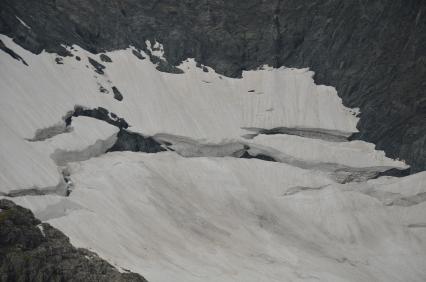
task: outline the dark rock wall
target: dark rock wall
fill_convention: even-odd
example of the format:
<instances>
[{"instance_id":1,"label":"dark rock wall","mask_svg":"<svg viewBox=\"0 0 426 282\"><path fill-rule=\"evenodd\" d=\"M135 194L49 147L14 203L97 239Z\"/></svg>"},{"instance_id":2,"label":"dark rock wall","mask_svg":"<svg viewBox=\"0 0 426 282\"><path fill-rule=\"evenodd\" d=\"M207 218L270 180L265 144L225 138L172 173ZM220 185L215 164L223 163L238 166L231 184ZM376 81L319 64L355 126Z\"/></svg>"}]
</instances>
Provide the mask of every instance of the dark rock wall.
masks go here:
<instances>
[{"instance_id":1,"label":"dark rock wall","mask_svg":"<svg viewBox=\"0 0 426 282\"><path fill-rule=\"evenodd\" d=\"M226 0L120 0L1 0L0 5L0 32L13 37L19 44L36 53L44 49L66 55L59 43L77 44L93 52L124 48L130 44L145 50L145 39L156 40L164 44L167 60L172 64L177 64L187 57L195 57L197 61L229 76L239 76L244 69L252 69L264 64L293 67L309 67L316 72L315 82L336 87L346 106L361 108L361 120L358 126L361 132L352 137L376 143L378 149L384 149L389 156L407 160L412 166L412 173L426 168L426 0L314 0L310 1L290 0ZM16 19L16 14L32 28L28 30Z\"/></svg>"},{"instance_id":2,"label":"dark rock wall","mask_svg":"<svg viewBox=\"0 0 426 282\"><path fill-rule=\"evenodd\" d=\"M8 200L0 199L0 281L9 282L31 281L38 282L53 281L98 282L109 281L122 282L126 281L147 282L140 274L131 273L122 273L90 251L83 249L76 249L70 243L68 238L58 230L46 223L42 223L34 217L31 211L16 205ZM37 226L41 225L43 231Z\"/></svg>"}]
</instances>

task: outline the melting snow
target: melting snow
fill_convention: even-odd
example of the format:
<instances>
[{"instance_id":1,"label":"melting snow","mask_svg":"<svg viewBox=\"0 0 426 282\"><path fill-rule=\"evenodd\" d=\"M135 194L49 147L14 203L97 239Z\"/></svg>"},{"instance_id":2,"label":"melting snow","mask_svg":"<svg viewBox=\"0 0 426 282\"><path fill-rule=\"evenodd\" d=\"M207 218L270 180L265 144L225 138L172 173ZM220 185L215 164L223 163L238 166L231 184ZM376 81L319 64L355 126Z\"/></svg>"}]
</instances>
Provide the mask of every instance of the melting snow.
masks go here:
<instances>
[{"instance_id":1,"label":"melting snow","mask_svg":"<svg viewBox=\"0 0 426 282\"><path fill-rule=\"evenodd\" d=\"M95 73L88 60L89 56L99 61L100 57L75 46L67 48L75 57L63 57L61 65L55 62L57 55L44 52L36 56L18 46L8 37L1 35L1 40L28 62L28 67L1 51L0 64L8 67L0 69L0 135L0 193L21 192L12 200L33 210L37 216L63 231L76 246L89 248L112 263L141 273L150 281L423 281L426 276L426 172L402 178L384 177L368 181L370 171L391 168L407 168L404 163L387 158L371 144L360 141L345 141L345 137L356 131L357 110L344 107L334 88L313 83L313 73L307 69L267 68L244 72L241 80L220 76L211 69L205 73L192 59L182 63L183 74L162 73L148 60L135 59L131 49L109 52L112 63L105 64L104 74ZM126 152L103 153L116 141L117 128L105 122L86 117L73 118L72 127L64 131L63 118L77 105L89 108L102 107L125 119L132 131L170 143L172 151L153 154ZM355 182L340 185L330 172L341 167L367 172ZM239 159L229 156L249 145L251 152L272 154L279 162L270 162L254 159ZM251 128L264 129L284 128L304 132L302 136L283 134L268 135L256 133L253 139L245 139ZM339 143L310 137L306 132L313 128L320 132L340 132ZM61 171L66 166L67 178L74 186L68 198L58 194L65 185ZM124 95L121 102L114 99L111 89L114 85ZM151 49L155 56L164 56L162 45L156 43ZM39 192L46 195L24 195L28 189ZM29 142L38 133L44 137ZM109 91L100 91L100 86Z\"/></svg>"}]
</instances>

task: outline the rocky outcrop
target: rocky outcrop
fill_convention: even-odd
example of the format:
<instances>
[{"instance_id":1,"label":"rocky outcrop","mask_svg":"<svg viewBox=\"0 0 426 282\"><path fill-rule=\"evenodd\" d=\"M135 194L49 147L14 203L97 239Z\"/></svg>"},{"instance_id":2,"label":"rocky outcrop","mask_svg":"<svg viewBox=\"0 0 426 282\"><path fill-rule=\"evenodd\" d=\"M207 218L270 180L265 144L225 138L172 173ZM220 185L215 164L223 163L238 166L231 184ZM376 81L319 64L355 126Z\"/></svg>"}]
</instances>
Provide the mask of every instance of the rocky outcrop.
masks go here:
<instances>
[{"instance_id":1,"label":"rocky outcrop","mask_svg":"<svg viewBox=\"0 0 426 282\"><path fill-rule=\"evenodd\" d=\"M374 143L389 156L406 160L412 165L412 172L426 169L426 96L425 92L426 62L426 2L421 0L383 0L369 1L341 0L319 1L278 0L272 1L252 0L242 1L236 0L226 1L214 0L186 1L166 0L162 1L132 0L117 1L107 0L56 1L44 0L5 0L0 2L0 32L13 37L16 42L35 53L45 50L63 55L69 54L60 44L77 44L95 53L132 46L147 51L145 40L156 40L164 45L165 57L169 65L175 65L189 57L193 57L201 64L213 67L218 72L230 76L240 76L242 70L256 68L263 64L269 64L273 66L309 67L316 72L315 82L335 86L345 105L361 108L360 133L351 137ZM171 66L159 68L164 71L174 71Z\"/></svg>"},{"instance_id":2,"label":"rocky outcrop","mask_svg":"<svg viewBox=\"0 0 426 282\"><path fill-rule=\"evenodd\" d=\"M70 125L72 121L72 117L84 116L93 118L104 121L108 123L121 129L126 129L130 126L124 119L119 117L114 113L110 112L106 109L102 107L94 108L93 109L80 106L76 105L74 109L67 114L64 119L66 128Z\"/></svg>"},{"instance_id":3,"label":"rocky outcrop","mask_svg":"<svg viewBox=\"0 0 426 282\"><path fill-rule=\"evenodd\" d=\"M12 50L10 48L6 47L4 43L0 40L0 50L1 50L8 54L13 58L17 60L22 62L24 65L28 66L28 65L22 57L17 54Z\"/></svg>"},{"instance_id":4,"label":"rocky outcrop","mask_svg":"<svg viewBox=\"0 0 426 282\"><path fill-rule=\"evenodd\" d=\"M80 106L75 106L73 111L70 111L65 118L65 125L67 128L72 124L72 117L85 116L104 121L116 127L120 130L117 135L117 139L113 146L107 150L109 151L126 151L141 152L154 153L166 151L158 142L151 137L134 132L128 131L129 124L122 118L104 108L100 107L91 109ZM113 89L117 89L114 86Z\"/></svg>"},{"instance_id":5,"label":"rocky outcrop","mask_svg":"<svg viewBox=\"0 0 426 282\"><path fill-rule=\"evenodd\" d=\"M8 200L2 199L0 203L0 281L10 282L15 281L109 281L132 281L147 282L144 278L138 274L128 272L121 273L111 265L92 252L84 249L77 249L70 244L69 239L63 233L46 223L42 223L28 210L19 206Z\"/></svg>"}]
</instances>

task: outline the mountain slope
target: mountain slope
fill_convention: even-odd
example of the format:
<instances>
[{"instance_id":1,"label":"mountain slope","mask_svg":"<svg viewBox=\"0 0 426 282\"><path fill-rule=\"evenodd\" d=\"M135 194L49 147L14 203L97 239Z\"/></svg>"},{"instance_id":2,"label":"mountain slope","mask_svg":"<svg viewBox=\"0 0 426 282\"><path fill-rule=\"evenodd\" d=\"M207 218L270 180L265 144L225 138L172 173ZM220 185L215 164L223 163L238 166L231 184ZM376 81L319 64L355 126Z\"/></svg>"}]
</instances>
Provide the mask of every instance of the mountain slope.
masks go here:
<instances>
[{"instance_id":1,"label":"mountain slope","mask_svg":"<svg viewBox=\"0 0 426 282\"><path fill-rule=\"evenodd\" d=\"M0 199L0 281L75 281L137 281L142 282L147 281L138 274L130 273L120 273L112 266L98 257L92 252L82 249L77 249L71 246L67 237L62 233L48 224L35 219L32 213L28 210L18 206L11 201Z\"/></svg>"},{"instance_id":2,"label":"mountain slope","mask_svg":"<svg viewBox=\"0 0 426 282\"><path fill-rule=\"evenodd\" d=\"M158 41L164 45L165 55L170 65L163 65L160 69L168 71L176 71L171 65L177 65L187 58L195 58L197 62L207 65L228 76L239 76L243 70L254 69L264 64L276 67L309 67L316 72L315 82L335 86L346 107L361 108L360 133L352 137L375 143L378 149L385 150L389 157L404 159L410 164L413 172L424 170L426 163L426 119L424 81L426 74L426 33L425 2L421 0L397 1L344 1L340 0L302 2L294 0L263 1L257 0L243 1L119 1L42 1L6 0L1 2L0 32L11 37L22 46L36 54L44 50L66 55L66 51L60 44L72 45L76 44L94 53L126 48L130 45L146 50L145 40Z\"/></svg>"},{"instance_id":3,"label":"mountain slope","mask_svg":"<svg viewBox=\"0 0 426 282\"><path fill-rule=\"evenodd\" d=\"M37 217L65 233L75 246L93 250L112 265L139 273L151 281L271 281L315 279L325 281L422 281L426 275L424 271L426 237L424 221L426 173L406 175L407 164L388 158L371 143L349 140L356 129L358 110L344 107L334 88L313 83L313 72L303 69L264 67L243 73L241 78L225 77L208 67L200 68L194 60L183 61L172 74L157 70L165 58L161 43L147 43L147 52L131 47L95 55L77 45L65 46L70 55L65 57L45 52L35 55L2 34L1 39L10 52L0 54L0 63L9 67L0 71L2 89L1 134L9 137L0 146L2 156L6 161L1 164L0 193L18 204L31 209Z\"/></svg>"},{"instance_id":4,"label":"mountain slope","mask_svg":"<svg viewBox=\"0 0 426 282\"><path fill-rule=\"evenodd\" d=\"M420 1L279 1L97 1L4 0L0 4L0 195L1 200L0 231L6 230L6 241L0 245L13 258L5 264L11 279L27 270L36 275L47 268L57 273L48 260L40 262L38 254L59 243L58 256L71 255L72 263L86 275L88 267L101 276L78 278L95 280L144 279L134 274L120 274L114 268L136 272L152 281L402 281L424 281L426 265L426 174L423 170L425 132L423 79L424 73L424 4ZM26 253L13 240L31 241L32 236L42 244ZM57 264L66 281L76 279L69 275L68 259L59 259ZM46 228L42 230L29 212L12 204L10 200L31 210ZM10 219L8 210L16 211L24 226ZM354 139L359 137L374 141L387 152L376 150L376 144ZM9 229L24 229L25 236L15 236ZM98 253L108 264L86 250L76 249L69 244ZM22 267L21 260L34 263L34 267ZM14 264L15 252L20 260Z\"/></svg>"}]
</instances>

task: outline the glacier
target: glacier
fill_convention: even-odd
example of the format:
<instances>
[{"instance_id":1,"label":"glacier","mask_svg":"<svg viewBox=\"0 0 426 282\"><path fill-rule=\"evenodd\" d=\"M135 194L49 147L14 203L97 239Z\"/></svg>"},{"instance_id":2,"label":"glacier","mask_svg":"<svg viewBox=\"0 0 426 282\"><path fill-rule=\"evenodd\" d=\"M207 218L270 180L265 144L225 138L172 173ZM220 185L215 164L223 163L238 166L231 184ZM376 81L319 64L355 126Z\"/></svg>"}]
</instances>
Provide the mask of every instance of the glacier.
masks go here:
<instances>
[{"instance_id":1,"label":"glacier","mask_svg":"<svg viewBox=\"0 0 426 282\"><path fill-rule=\"evenodd\" d=\"M23 60L17 60L4 52L0 52L0 133L4 140L0 144L0 195L32 210L37 217L64 232L75 246L92 250L120 269L137 272L152 281L424 281L426 274L426 172L400 177L379 175L391 169L404 170L408 167L403 161L388 158L372 144L362 141L349 141L348 137L357 130L358 110L344 107L333 86L315 85L312 71L305 69L261 67L257 70L244 71L241 78L228 78L207 67L200 68L191 58L178 66L182 73L161 73L143 52L132 47L103 54L108 61L77 46L65 46L73 56L62 57L46 52L35 55L17 45L8 36L0 35L0 39ZM78 116L67 122L76 107L106 109L111 117L123 119L130 126L125 130L155 140L163 150L156 153L136 152L109 152L122 128L92 117ZM147 45L160 60L164 60L161 44ZM267 156L271 160L241 158L246 153L253 157ZM114 98L114 88L122 94L122 100Z\"/></svg>"}]
</instances>

